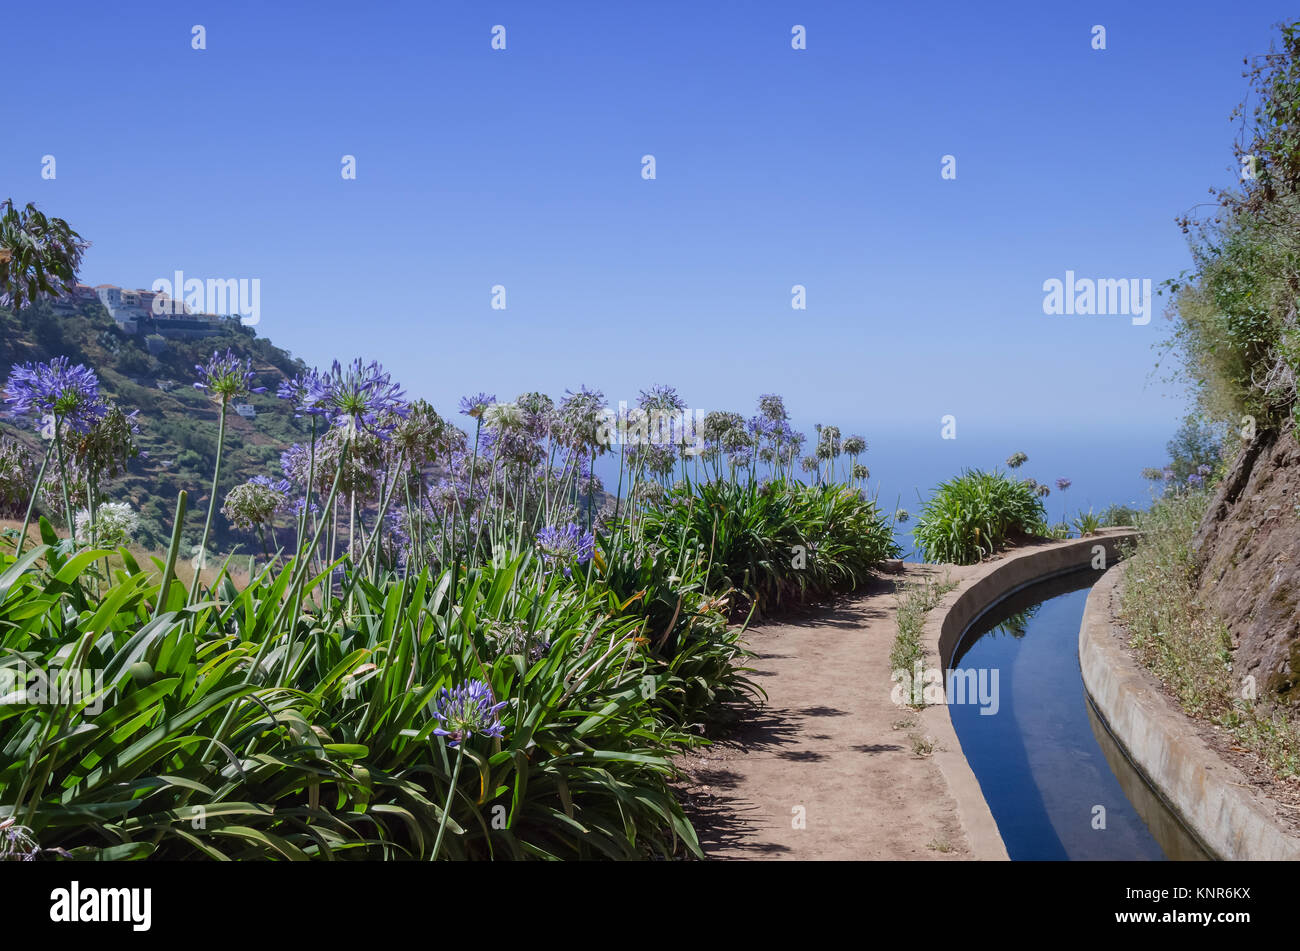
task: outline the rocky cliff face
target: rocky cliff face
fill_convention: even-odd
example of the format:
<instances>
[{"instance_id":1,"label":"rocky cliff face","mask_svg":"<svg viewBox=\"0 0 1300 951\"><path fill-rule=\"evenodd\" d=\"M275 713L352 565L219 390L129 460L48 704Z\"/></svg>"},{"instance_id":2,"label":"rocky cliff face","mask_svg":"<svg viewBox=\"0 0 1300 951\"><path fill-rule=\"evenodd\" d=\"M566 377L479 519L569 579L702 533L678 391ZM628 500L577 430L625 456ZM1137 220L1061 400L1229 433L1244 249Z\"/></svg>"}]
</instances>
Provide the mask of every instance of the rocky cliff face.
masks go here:
<instances>
[{"instance_id":1,"label":"rocky cliff face","mask_svg":"<svg viewBox=\"0 0 1300 951\"><path fill-rule=\"evenodd\" d=\"M1274 700L1291 707L1300 707L1300 448L1293 429L1280 433L1261 433L1243 452L1219 487L1194 541L1202 602L1226 621L1234 641L1234 672L1243 678L1252 674L1261 700Z\"/></svg>"}]
</instances>

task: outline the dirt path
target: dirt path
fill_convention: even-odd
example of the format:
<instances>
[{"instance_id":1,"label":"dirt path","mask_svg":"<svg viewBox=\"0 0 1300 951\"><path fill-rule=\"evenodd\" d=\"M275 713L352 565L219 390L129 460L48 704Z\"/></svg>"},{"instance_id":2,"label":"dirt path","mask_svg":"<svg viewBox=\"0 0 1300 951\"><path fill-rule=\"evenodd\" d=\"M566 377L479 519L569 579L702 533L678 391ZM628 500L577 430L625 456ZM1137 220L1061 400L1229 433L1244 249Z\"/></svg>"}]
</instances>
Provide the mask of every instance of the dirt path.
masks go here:
<instances>
[{"instance_id":1,"label":"dirt path","mask_svg":"<svg viewBox=\"0 0 1300 951\"><path fill-rule=\"evenodd\" d=\"M756 681L768 692L767 702L748 714L731 734L681 759L688 780L680 787L709 859L781 858L807 860L864 859L967 859L972 856L955 805L934 758L915 753L913 737L924 737L919 716L891 701L889 653L895 634L896 591L906 580L917 581L935 568L907 564L905 574L875 581L868 589L806 619L758 625L748 635Z\"/></svg>"}]
</instances>

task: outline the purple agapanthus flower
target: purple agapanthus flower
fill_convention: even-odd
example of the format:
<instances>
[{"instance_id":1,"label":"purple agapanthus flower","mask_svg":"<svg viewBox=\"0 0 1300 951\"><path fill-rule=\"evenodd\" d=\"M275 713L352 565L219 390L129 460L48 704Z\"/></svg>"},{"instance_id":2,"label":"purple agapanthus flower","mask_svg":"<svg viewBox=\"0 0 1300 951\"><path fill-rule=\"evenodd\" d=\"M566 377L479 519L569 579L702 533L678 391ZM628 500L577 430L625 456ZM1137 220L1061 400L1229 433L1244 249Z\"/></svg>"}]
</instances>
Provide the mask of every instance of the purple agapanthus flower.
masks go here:
<instances>
[{"instance_id":1,"label":"purple agapanthus flower","mask_svg":"<svg viewBox=\"0 0 1300 951\"><path fill-rule=\"evenodd\" d=\"M335 425L353 432L368 431L385 439L390 435L398 418L406 416L409 411L404 392L378 362L365 363L360 359L355 359L345 368L335 361L325 379L326 390L321 406Z\"/></svg>"},{"instance_id":2,"label":"purple agapanthus flower","mask_svg":"<svg viewBox=\"0 0 1300 951\"><path fill-rule=\"evenodd\" d=\"M206 364L195 366L199 379L193 384L196 389L206 392L216 401L225 404L252 393L264 393L267 388L250 386L256 374L251 368L251 358L243 358L228 349L224 353L215 352Z\"/></svg>"},{"instance_id":3,"label":"purple agapanthus flower","mask_svg":"<svg viewBox=\"0 0 1300 951\"><path fill-rule=\"evenodd\" d=\"M499 711L506 705L504 701L495 703L491 688L484 681L473 680L450 691L445 688L441 691L435 705L435 716L442 725L432 731L434 735L448 737L450 746L455 747L475 734L497 738L503 736L503 727L498 716Z\"/></svg>"},{"instance_id":4,"label":"purple agapanthus flower","mask_svg":"<svg viewBox=\"0 0 1300 951\"><path fill-rule=\"evenodd\" d=\"M1056 481L1056 486L1059 491L1066 491L1072 484L1071 480L1067 478L1058 478Z\"/></svg>"},{"instance_id":5,"label":"purple agapanthus flower","mask_svg":"<svg viewBox=\"0 0 1300 951\"><path fill-rule=\"evenodd\" d=\"M6 385L6 401L11 404L15 415L37 414L37 430L44 429L52 422L58 421L78 432L86 432L105 415L107 408L99 394L99 383L94 371L83 365L70 366L67 357L59 356L46 363L31 363L13 367Z\"/></svg>"},{"instance_id":6,"label":"purple agapanthus flower","mask_svg":"<svg viewBox=\"0 0 1300 951\"><path fill-rule=\"evenodd\" d=\"M686 402L679 395L674 387L664 384L656 384L640 392L638 399L638 407L647 411L656 411L669 414L678 413L686 408Z\"/></svg>"},{"instance_id":7,"label":"purple agapanthus flower","mask_svg":"<svg viewBox=\"0 0 1300 951\"><path fill-rule=\"evenodd\" d=\"M460 414L479 419L488 406L497 402L496 396L485 393L479 393L473 395L462 397L459 403Z\"/></svg>"},{"instance_id":8,"label":"purple agapanthus flower","mask_svg":"<svg viewBox=\"0 0 1300 951\"><path fill-rule=\"evenodd\" d=\"M571 568L568 563L584 564L591 559L594 553L595 541L592 533L583 531L577 524L570 523L562 526L546 526L537 535L536 540L544 562L558 561L565 563L564 571L567 578L571 573Z\"/></svg>"},{"instance_id":9,"label":"purple agapanthus flower","mask_svg":"<svg viewBox=\"0 0 1300 951\"><path fill-rule=\"evenodd\" d=\"M289 503L288 510L295 518L302 516L305 507L312 514L319 513L319 506L314 502L308 503L306 497L300 497Z\"/></svg>"},{"instance_id":10,"label":"purple agapanthus flower","mask_svg":"<svg viewBox=\"0 0 1300 951\"><path fill-rule=\"evenodd\" d=\"M280 494L289 495L292 491L292 483L287 479L275 480L268 476L259 474L251 477L248 481L253 484L267 487Z\"/></svg>"},{"instance_id":11,"label":"purple agapanthus flower","mask_svg":"<svg viewBox=\"0 0 1300 951\"><path fill-rule=\"evenodd\" d=\"M282 381L277 391L277 397L292 402L296 411L295 417L306 415L325 415L327 411L326 403L329 393L329 380L316 370L310 369L295 377Z\"/></svg>"},{"instance_id":12,"label":"purple agapanthus flower","mask_svg":"<svg viewBox=\"0 0 1300 951\"><path fill-rule=\"evenodd\" d=\"M1197 474L1204 478L1210 476L1213 470L1211 466L1207 464L1203 464L1197 467Z\"/></svg>"},{"instance_id":13,"label":"purple agapanthus flower","mask_svg":"<svg viewBox=\"0 0 1300 951\"><path fill-rule=\"evenodd\" d=\"M1195 488L1199 488L1204 481L1203 476L1198 473L1192 473L1187 476L1187 481L1189 485Z\"/></svg>"}]
</instances>

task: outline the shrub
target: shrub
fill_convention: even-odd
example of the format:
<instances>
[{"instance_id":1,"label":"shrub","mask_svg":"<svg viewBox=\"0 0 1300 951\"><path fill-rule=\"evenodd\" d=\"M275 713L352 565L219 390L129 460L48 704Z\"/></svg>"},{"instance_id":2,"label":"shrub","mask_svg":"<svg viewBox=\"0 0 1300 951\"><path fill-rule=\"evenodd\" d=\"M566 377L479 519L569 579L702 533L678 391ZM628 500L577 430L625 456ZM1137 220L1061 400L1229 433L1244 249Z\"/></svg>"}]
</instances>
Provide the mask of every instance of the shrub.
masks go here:
<instances>
[{"instance_id":1,"label":"shrub","mask_svg":"<svg viewBox=\"0 0 1300 951\"><path fill-rule=\"evenodd\" d=\"M640 528L647 542L673 558L697 552L703 561L708 591L734 590L737 596L732 613L742 613L752 607L761 615L858 587L881 561L901 554L892 539L891 524L875 504L860 491L843 485L811 485L783 479L765 483L717 481L678 485L641 516Z\"/></svg>"},{"instance_id":2,"label":"shrub","mask_svg":"<svg viewBox=\"0 0 1300 951\"><path fill-rule=\"evenodd\" d=\"M1135 526L1141 514L1140 510L1124 505L1115 504L1108 507L1100 514L1100 527L1106 527Z\"/></svg>"},{"instance_id":3,"label":"shrub","mask_svg":"<svg viewBox=\"0 0 1300 951\"><path fill-rule=\"evenodd\" d=\"M1080 537L1096 533L1102 527L1102 518L1090 510L1086 513L1080 513L1075 519L1073 524Z\"/></svg>"},{"instance_id":4,"label":"shrub","mask_svg":"<svg viewBox=\"0 0 1300 951\"><path fill-rule=\"evenodd\" d=\"M941 484L923 508L918 518L914 535L927 561L972 564L991 554L1009 538L1019 535L1042 534L1046 532L1046 513L1040 498L1028 483L1011 478L1002 473L968 469L956 478Z\"/></svg>"}]
</instances>

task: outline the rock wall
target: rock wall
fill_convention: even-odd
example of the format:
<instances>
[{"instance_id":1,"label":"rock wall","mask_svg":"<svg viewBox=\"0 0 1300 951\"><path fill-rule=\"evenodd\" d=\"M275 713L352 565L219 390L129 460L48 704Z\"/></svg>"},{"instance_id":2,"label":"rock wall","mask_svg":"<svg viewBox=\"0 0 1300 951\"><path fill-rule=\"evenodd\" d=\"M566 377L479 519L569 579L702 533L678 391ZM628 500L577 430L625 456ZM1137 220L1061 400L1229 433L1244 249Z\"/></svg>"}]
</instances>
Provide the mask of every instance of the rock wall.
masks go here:
<instances>
[{"instance_id":1,"label":"rock wall","mask_svg":"<svg viewBox=\"0 0 1300 951\"><path fill-rule=\"evenodd\" d=\"M1219 487L1194 540L1201 600L1227 622L1234 644L1234 674L1254 676L1260 698L1300 709L1300 512L1300 448L1292 428L1280 433L1261 433L1243 452Z\"/></svg>"}]
</instances>

